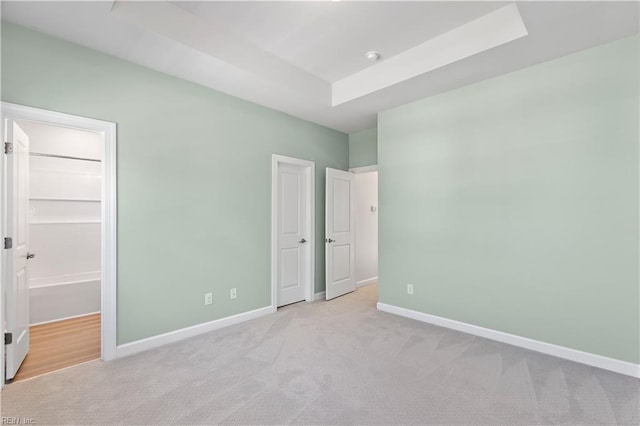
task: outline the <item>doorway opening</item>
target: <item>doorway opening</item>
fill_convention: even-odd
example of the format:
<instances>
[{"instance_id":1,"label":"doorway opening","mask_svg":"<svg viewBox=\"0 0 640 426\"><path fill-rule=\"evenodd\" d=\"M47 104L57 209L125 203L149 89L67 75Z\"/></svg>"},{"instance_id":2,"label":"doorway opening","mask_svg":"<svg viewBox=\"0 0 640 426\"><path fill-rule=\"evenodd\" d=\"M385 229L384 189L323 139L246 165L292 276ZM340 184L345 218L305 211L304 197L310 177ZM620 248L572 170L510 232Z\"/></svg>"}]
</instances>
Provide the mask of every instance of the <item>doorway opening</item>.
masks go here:
<instances>
[{"instance_id":1,"label":"doorway opening","mask_svg":"<svg viewBox=\"0 0 640 426\"><path fill-rule=\"evenodd\" d=\"M115 124L6 103L2 103L2 125L6 142L4 160L2 164L2 231L10 242L2 252L2 291L0 297L0 315L5 335L2 357L3 382L17 381L96 359L115 359L115 290L116 230L115 217Z\"/></svg>"},{"instance_id":2,"label":"doorway opening","mask_svg":"<svg viewBox=\"0 0 640 426\"><path fill-rule=\"evenodd\" d=\"M355 174L356 197L355 218L355 264L356 286L359 287L371 284L377 284L378 279L378 166L368 166L349 169Z\"/></svg>"},{"instance_id":3,"label":"doorway opening","mask_svg":"<svg viewBox=\"0 0 640 426\"><path fill-rule=\"evenodd\" d=\"M315 162L273 154L272 159L272 241L271 254L272 312L279 307L306 300L310 302L314 301L315 271Z\"/></svg>"},{"instance_id":4,"label":"doorway opening","mask_svg":"<svg viewBox=\"0 0 640 426\"><path fill-rule=\"evenodd\" d=\"M101 353L100 330L101 303L100 270L101 142L100 134L26 120L14 120L29 138L29 162L28 185L29 189L28 242L30 253L28 287L29 309L29 351L13 379L17 381L87 361L99 358Z\"/></svg>"}]
</instances>

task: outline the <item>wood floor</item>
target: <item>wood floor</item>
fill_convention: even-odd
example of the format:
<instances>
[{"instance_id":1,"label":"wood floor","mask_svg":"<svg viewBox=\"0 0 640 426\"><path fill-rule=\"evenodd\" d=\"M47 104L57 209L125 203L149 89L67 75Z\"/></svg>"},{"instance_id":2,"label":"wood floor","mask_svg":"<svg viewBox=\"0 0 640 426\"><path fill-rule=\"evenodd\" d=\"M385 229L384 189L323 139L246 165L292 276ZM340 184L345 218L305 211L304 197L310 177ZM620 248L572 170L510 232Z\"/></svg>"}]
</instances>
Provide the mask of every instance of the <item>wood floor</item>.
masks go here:
<instances>
[{"instance_id":1,"label":"wood floor","mask_svg":"<svg viewBox=\"0 0 640 426\"><path fill-rule=\"evenodd\" d=\"M81 317L44 324L30 327L30 347L28 355L14 378L14 382L99 358L101 353L101 316L99 313Z\"/></svg>"}]
</instances>

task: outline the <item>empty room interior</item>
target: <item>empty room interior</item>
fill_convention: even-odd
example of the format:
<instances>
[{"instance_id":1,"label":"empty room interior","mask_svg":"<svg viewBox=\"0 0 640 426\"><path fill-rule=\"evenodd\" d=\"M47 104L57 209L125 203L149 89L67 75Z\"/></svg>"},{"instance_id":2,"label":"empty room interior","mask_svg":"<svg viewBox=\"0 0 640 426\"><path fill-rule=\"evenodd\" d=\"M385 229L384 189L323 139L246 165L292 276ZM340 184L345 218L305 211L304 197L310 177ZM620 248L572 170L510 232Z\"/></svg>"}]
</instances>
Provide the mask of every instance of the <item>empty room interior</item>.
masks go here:
<instances>
[{"instance_id":1,"label":"empty room interior","mask_svg":"<svg viewBox=\"0 0 640 426\"><path fill-rule=\"evenodd\" d=\"M0 1L2 157L0 172L2 246L0 308L5 343L0 346L0 410L3 424L336 424L639 425L640 417L640 3L635 1L92 1Z\"/></svg>"}]
</instances>

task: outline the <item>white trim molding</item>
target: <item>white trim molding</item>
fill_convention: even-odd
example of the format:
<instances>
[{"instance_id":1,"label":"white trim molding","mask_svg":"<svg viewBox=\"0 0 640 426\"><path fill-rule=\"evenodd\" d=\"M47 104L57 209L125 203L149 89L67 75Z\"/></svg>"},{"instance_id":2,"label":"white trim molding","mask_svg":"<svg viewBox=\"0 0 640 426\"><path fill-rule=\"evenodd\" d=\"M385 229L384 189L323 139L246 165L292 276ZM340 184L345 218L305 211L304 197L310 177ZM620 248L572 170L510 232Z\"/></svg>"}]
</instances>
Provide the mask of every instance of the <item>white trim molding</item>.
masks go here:
<instances>
[{"instance_id":1,"label":"white trim molding","mask_svg":"<svg viewBox=\"0 0 640 426\"><path fill-rule=\"evenodd\" d=\"M314 299L315 301L320 300L325 300L326 298L326 292L324 291L316 293L315 292Z\"/></svg>"},{"instance_id":2,"label":"white trim molding","mask_svg":"<svg viewBox=\"0 0 640 426\"><path fill-rule=\"evenodd\" d=\"M557 345L478 326L429 314L382 303L377 303L377 310L424 322L512 345L569 360L626 375L640 379L640 365L599 355Z\"/></svg>"},{"instance_id":3,"label":"white trim molding","mask_svg":"<svg viewBox=\"0 0 640 426\"><path fill-rule=\"evenodd\" d=\"M117 358L128 356L176 342L199 335L226 327L248 321L272 313L271 305L258 309L203 323L158 335L124 344L117 346Z\"/></svg>"},{"instance_id":4,"label":"white trim molding","mask_svg":"<svg viewBox=\"0 0 640 426\"><path fill-rule=\"evenodd\" d=\"M278 193L278 170L280 164L286 164L304 167L306 174L306 192L307 196L306 215L306 233L308 236L308 244L307 263L309 267L306 272L307 283L305 291L305 300L312 303L315 299L314 297L315 279L315 236L315 162L276 154L272 154L271 182L271 203L272 207L271 212L271 306L272 312L276 312L278 307L277 294L277 246L278 224L277 217L278 211L277 207Z\"/></svg>"},{"instance_id":5,"label":"white trim molding","mask_svg":"<svg viewBox=\"0 0 640 426\"><path fill-rule=\"evenodd\" d=\"M95 311L97 312L93 312L76 315L62 318L35 323L29 325L30 327L33 326L48 324L56 322L61 321L80 318L93 315L100 314L101 312L99 311Z\"/></svg>"},{"instance_id":6,"label":"white trim molding","mask_svg":"<svg viewBox=\"0 0 640 426\"><path fill-rule=\"evenodd\" d=\"M355 174L371 172L378 171L378 165L371 165L369 166L365 166L349 168L349 170L348 171Z\"/></svg>"},{"instance_id":7,"label":"white trim molding","mask_svg":"<svg viewBox=\"0 0 640 426\"><path fill-rule=\"evenodd\" d=\"M109 122L5 102L1 102L0 110L2 119L1 124L4 133L5 119L26 120L34 121L52 125L83 130L99 134L102 138L101 221L101 306L101 334L102 360L110 360L116 358L116 337L117 245L117 231L116 154L116 123ZM4 353L3 346L0 350L0 368L4 372ZM4 318L2 308L4 302L0 291L0 318ZM4 168L0 172L0 187L4 186ZM4 225L5 217L4 213L0 211L0 222ZM5 270L0 270L1 275ZM1 263L4 262L4 254Z\"/></svg>"},{"instance_id":8,"label":"white trim molding","mask_svg":"<svg viewBox=\"0 0 640 426\"><path fill-rule=\"evenodd\" d=\"M356 283L356 287L360 287L375 283L379 282L378 281L378 276L376 276L371 278L359 281Z\"/></svg>"}]
</instances>

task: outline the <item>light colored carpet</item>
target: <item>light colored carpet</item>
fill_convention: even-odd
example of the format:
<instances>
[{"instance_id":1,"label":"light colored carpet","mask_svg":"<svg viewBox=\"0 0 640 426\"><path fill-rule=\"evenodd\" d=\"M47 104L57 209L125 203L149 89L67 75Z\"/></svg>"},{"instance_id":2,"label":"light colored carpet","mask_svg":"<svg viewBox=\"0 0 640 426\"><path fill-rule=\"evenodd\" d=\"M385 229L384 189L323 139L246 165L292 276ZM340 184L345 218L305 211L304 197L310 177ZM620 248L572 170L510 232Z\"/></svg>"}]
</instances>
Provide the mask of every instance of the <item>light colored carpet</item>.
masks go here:
<instances>
[{"instance_id":1,"label":"light colored carpet","mask_svg":"<svg viewBox=\"0 0 640 426\"><path fill-rule=\"evenodd\" d=\"M6 386L2 394L2 415L32 418L38 424L55 423L196 424L635 424L639 423L640 380L465 334L376 311L377 287L373 285L329 302L301 303L282 308L275 314L130 357L106 363L98 361Z\"/></svg>"}]
</instances>

